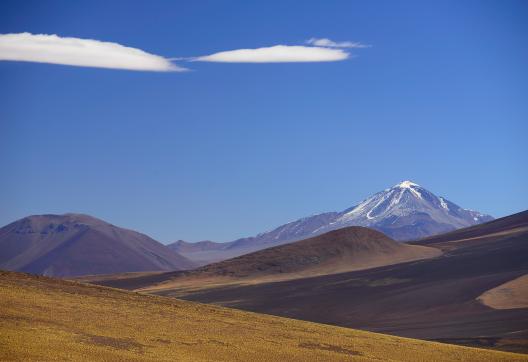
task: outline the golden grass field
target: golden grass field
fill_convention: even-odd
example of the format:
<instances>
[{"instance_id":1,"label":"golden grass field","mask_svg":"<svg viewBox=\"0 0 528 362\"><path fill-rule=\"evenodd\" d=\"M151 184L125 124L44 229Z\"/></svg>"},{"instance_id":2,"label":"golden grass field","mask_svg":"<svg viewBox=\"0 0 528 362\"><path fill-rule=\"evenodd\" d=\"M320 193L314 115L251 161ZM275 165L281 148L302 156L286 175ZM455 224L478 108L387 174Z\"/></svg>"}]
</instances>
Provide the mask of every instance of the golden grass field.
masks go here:
<instances>
[{"instance_id":1,"label":"golden grass field","mask_svg":"<svg viewBox=\"0 0 528 362\"><path fill-rule=\"evenodd\" d=\"M0 272L0 361L43 361L229 361L479 361L528 361L528 356L403 338L247 312L167 298L12 272Z\"/></svg>"}]
</instances>

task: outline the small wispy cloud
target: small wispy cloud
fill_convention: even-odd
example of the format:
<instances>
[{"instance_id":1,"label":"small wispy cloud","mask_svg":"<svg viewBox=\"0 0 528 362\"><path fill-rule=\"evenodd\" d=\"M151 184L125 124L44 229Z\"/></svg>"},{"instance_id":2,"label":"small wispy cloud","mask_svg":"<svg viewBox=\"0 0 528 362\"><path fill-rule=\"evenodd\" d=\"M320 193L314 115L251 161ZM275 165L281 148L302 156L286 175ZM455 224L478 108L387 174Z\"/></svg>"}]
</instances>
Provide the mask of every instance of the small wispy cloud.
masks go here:
<instances>
[{"instance_id":1,"label":"small wispy cloud","mask_svg":"<svg viewBox=\"0 0 528 362\"><path fill-rule=\"evenodd\" d=\"M302 46L276 45L276 46L248 49L240 49L220 52L209 55L192 58L191 61L212 62L237 63L275 63L298 62L328 62L346 60L349 56L348 52L338 49L332 49L320 47Z\"/></svg>"},{"instance_id":2,"label":"small wispy cloud","mask_svg":"<svg viewBox=\"0 0 528 362\"><path fill-rule=\"evenodd\" d=\"M34 62L58 64L75 66L120 69L139 71L151 71L164 72L183 71L188 70L173 63L164 57L148 53L137 48L127 47L117 43L105 42L97 40L66 37L55 35L23 33L16 34L0 34L0 60Z\"/></svg>"},{"instance_id":3,"label":"small wispy cloud","mask_svg":"<svg viewBox=\"0 0 528 362\"><path fill-rule=\"evenodd\" d=\"M327 38L312 38L308 40L307 39L306 43L314 46L322 47L339 48L367 48L372 46L364 44L357 42L346 41L340 42L336 42L331 40Z\"/></svg>"}]
</instances>

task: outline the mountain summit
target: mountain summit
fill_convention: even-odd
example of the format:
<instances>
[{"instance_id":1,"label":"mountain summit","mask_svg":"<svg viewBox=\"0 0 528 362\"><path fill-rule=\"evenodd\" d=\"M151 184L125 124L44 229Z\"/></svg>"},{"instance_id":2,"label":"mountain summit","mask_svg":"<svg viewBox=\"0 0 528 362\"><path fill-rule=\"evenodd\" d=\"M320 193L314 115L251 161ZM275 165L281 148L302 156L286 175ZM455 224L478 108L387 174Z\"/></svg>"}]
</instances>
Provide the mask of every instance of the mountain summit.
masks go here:
<instances>
[{"instance_id":1,"label":"mountain summit","mask_svg":"<svg viewBox=\"0 0 528 362\"><path fill-rule=\"evenodd\" d=\"M407 240L419 238L481 223L492 220L492 217L473 210L465 209L451 202L443 197L439 197L412 181L404 181L394 186L375 194L353 207L344 211L331 223L323 227L321 231L352 225L366 226L377 229L398 240Z\"/></svg>"},{"instance_id":2,"label":"mountain summit","mask_svg":"<svg viewBox=\"0 0 528 362\"><path fill-rule=\"evenodd\" d=\"M493 220L491 216L475 211L463 208L451 202L443 197L439 197L414 182L407 180L375 194L356 205L341 212L330 212L303 218L279 227L269 232L262 233L253 238L240 239L234 242L232 246L257 242L271 243L281 243L301 239L348 226L362 226L376 229L397 240L413 240Z\"/></svg>"},{"instance_id":3,"label":"mountain summit","mask_svg":"<svg viewBox=\"0 0 528 362\"><path fill-rule=\"evenodd\" d=\"M303 239L325 233L329 231L350 226L362 226L372 228L382 232L393 239L401 241L413 240L470 226L493 220L491 216L475 211L463 208L444 198L436 195L414 182L406 180L373 195L352 207L340 212L328 212L299 219L253 237L239 239L222 245L215 244L213 249L192 251L180 250L177 246L173 249L194 260L200 260L200 265L208 260L215 261L270 247Z\"/></svg>"}]
</instances>

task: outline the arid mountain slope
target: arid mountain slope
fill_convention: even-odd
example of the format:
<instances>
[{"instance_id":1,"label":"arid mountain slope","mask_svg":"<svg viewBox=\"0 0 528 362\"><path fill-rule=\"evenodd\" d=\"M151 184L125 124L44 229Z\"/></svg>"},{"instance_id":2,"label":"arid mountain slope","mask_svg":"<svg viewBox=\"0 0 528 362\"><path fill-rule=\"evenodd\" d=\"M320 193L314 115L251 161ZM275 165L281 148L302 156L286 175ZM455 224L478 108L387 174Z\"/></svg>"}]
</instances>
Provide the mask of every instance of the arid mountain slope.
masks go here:
<instances>
[{"instance_id":1,"label":"arid mountain slope","mask_svg":"<svg viewBox=\"0 0 528 362\"><path fill-rule=\"evenodd\" d=\"M0 272L0 361L39 361L62 360L85 361L384 361L465 361L472 362L491 361L528 361L528 356L409 339L253 313L160 297L152 296L66 281L11 272Z\"/></svg>"},{"instance_id":2,"label":"arid mountain slope","mask_svg":"<svg viewBox=\"0 0 528 362\"><path fill-rule=\"evenodd\" d=\"M125 272L187 269L195 266L192 262L158 242L143 234L131 230L123 229L87 215L75 214L63 215L39 215L27 217L12 223L0 229L0 268L10 270L21 271L52 276L73 276L89 274L101 274Z\"/></svg>"},{"instance_id":3,"label":"arid mountain slope","mask_svg":"<svg viewBox=\"0 0 528 362\"><path fill-rule=\"evenodd\" d=\"M528 211L465 230L458 231L460 238L438 236L435 242L430 238L427 245L444 249L444 254L438 257L365 270L248 285L219 285L185 290L176 284L172 288L162 289L154 292L168 296L174 295L186 299L229 306L257 312L417 338L439 340L472 345L481 345L528 352L528 308L504 309L495 309L483 304L478 298L485 292L528 273L528 230L519 230L519 225L523 225L528 219ZM466 237L471 233L471 241Z\"/></svg>"}]
</instances>

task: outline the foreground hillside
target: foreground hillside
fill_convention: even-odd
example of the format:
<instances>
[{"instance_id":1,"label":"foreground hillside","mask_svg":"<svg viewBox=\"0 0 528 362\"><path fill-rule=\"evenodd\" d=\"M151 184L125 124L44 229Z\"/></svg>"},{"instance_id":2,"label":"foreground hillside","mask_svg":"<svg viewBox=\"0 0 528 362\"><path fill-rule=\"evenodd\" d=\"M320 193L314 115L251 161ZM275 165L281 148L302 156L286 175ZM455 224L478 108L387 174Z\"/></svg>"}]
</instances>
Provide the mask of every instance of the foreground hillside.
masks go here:
<instances>
[{"instance_id":1,"label":"foreground hillside","mask_svg":"<svg viewBox=\"0 0 528 362\"><path fill-rule=\"evenodd\" d=\"M12 272L0 272L0 360L48 361L59 360L92 361L96 360L115 361L259 361L333 361L378 361L382 360L401 361L528 361L528 356L448 345L390 336L246 312L166 298L141 294Z\"/></svg>"},{"instance_id":2,"label":"foreground hillside","mask_svg":"<svg viewBox=\"0 0 528 362\"><path fill-rule=\"evenodd\" d=\"M104 221L87 215L77 214L66 214L62 215L38 215L30 216L14 222L0 229L0 268L58 277L92 274L189 269L194 267L193 263L181 255L149 237L140 233L115 226Z\"/></svg>"}]
</instances>

